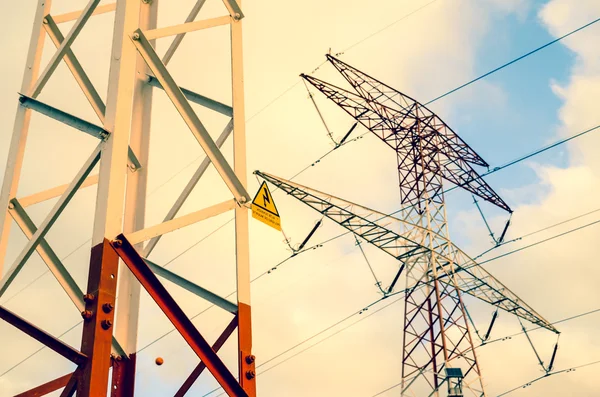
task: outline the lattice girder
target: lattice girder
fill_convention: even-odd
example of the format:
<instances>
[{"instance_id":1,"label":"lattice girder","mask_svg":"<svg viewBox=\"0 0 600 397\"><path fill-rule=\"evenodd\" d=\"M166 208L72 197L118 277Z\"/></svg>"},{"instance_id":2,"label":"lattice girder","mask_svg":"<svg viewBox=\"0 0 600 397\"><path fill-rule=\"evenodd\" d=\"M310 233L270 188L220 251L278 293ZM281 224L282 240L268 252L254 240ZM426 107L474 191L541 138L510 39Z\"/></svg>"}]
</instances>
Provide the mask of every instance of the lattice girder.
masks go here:
<instances>
[{"instance_id":1,"label":"lattice girder","mask_svg":"<svg viewBox=\"0 0 600 397\"><path fill-rule=\"evenodd\" d=\"M406 209L406 219L397 218L275 176L257 170L255 174L357 235L363 238L392 256L399 259L408 267L407 258L433 251L437 257L435 272L439 273L438 278L442 282L449 283L444 280L450 277L461 291L528 321L535 325L557 333L556 328L463 251L445 238L445 224L442 207L436 204L431 210L430 225L433 226L431 233L422 226L421 216L415 208ZM428 275L434 280L433 269L421 269L425 271L415 282L415 289L423 288L432 283L421 280ZM425 237L420 241L420 233L426 231ZM427 244L431 240L432 244L431 249Z\"/></svg>"}]
</instances>

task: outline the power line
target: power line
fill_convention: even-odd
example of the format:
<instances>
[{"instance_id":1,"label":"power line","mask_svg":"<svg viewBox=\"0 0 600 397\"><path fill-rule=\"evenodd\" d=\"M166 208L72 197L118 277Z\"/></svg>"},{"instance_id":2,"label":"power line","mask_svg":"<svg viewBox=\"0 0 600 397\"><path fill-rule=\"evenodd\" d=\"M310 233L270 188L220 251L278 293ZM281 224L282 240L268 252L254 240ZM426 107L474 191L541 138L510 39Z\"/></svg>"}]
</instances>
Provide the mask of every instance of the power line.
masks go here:
<instances>
[{"instance_id":1,"label":"power line","mask_svg":"<svg viewBox=\"0 0 600 397\"><path fill-rule=\"evenodd\" d=\"M365 310L390 297L400 294L404 294L407 290L405 289L381 298L373 302L366 307L352 314L320 331L316 334L302 341L269 359L264 363L257 367L258 368L263 365L276 359L313 339L353 317L364 312ZM572 229L572 230L541 241L518 250L515 250L503 255L491 259L485 262L489 262L520 251L565 235L571 232L581 230L585 227L600 222L600 220L579 228ZM320 341L296 353L282 361L268 368L268 371L275 367L306 351L346 329L363 320L361 319L349 325ZM600 308L592 311L573 316L565 319L559 320L550 324L555 324L575 319L600 311ZM368 315L366 318L382 310L403 299L404 295L398 299ZM204 395L205 397L220 389L220 387ZM467 270L475 265L464 268ZM525 332L521 332L514 335L519 335ZM538 329L543 327L533 328ZM397 385L392 387L397 387Z\"/></svg>"},{"instance_id":2,"label":"power line","mask_svg":"<svg viewBox=\"0 0 600 397\"><path fill-rule=\"evenodd\" d=\"M543 45L494 69L476 78L453 89L431 100L425 104L426 106L455 92L470 85L475 82L480 80L513 64L543 49L553 44L562 40L567 37L584 29L594 24L600 20L600 18L598 18L566 34Z\"/></svg>"},{"instance_id":3,"label":"power line","mask_svg":"<svg viewBox=\"0 0 600 397\"><path fill-rule=\"evenodd\" d=\"M343 50L340 54L342 54L359 45L373 37L390 28L394 26L400 22L406 19L433 4L439 0L433 0L420 7L409 13L380 29L376 31L364 38L356 42Z\"/></svg>"},{"instance_id":4,"label":"power line","mask_svg":"<svg viewBox=\"0 0 600 397\"><path fill-rule=\"evenodd\" d=\"M532 384L549 377L553 375L572 372L578 369L598 364L600 363L600 360L584 364L548 373L547 374L534 379L528 382L517 387L502 393L497 396L499 397L504 396L513 392L517 390L531 386Z\"/></svg>"}]
</instances>

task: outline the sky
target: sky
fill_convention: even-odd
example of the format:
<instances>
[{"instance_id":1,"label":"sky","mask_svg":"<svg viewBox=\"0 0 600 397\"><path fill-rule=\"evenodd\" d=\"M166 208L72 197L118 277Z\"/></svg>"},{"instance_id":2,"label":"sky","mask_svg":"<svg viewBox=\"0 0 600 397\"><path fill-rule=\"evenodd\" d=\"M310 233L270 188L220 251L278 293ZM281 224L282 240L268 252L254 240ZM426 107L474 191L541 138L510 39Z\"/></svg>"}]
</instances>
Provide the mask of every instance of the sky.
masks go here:
<instances>
[{"instance_id":1,"label":"sky","mask_svg":"<svg viewBox=\"0 0 600 397\"><path fill-rule=\"evenodd\" d=\"M309 166L295 181L386 213L400 208L394 154L374 136L367 135L314 162L333 147L298 75L305 72L335 82L333 66L323 64L326 51L424 103L533 49L600 17L598 0L502 0L372 1L367 5L357 0L306 1L301 4L268 0L244 3L244 62L249 171L260 170L288 179ZM381 298L372 275L353 238L346 236L290 259L252 284L254 350L258 365L276 357L257 370L260 396L372 396L399 383L401 375L403 304L387 300L325 332L298 348L279 354ZM428 105L488 162L492 168L599 124L596 98L600 92L600 24L595 24L490 76ZM597 209L600 189L599 131L591 133L485 178L514 210L507 239L516 238ZM599 309L595 247L598 226L592 226L486 263L484 267L551 322ZM235 291L232 223L225 214L165 236L150 259L223 296ZM154 98L147 220L148 226L160 222L204 155L164 94L158 91ZM198 361L176 332L159 339L172 327L146 294L142 298L136 390L139 396L173 395ZM70 181L96 144L95 139L34 114L18 198ZM80 316L39 258L33 255L0 303L76 347L81 339ZM230 104L228 31L222 27L188 35L168 68L181 86ZM6 56L0 66L0 166L3 174L35 7L34 1L0 4L1 14L10 16L0 28L0 48ZM10 396L73 370L68 363L46 349L26 359L42 346L0 322L0 396ZM476 349L488 395L496 396L544 375L525 336L517 335ZM92 187L80 191L47 238L81 287L85 287L96 189ZM600 324L599 312L557 325L561 335L555 369L561 370L600 360L600 343L594 335ZM112 15L94 16L72 47L101 94L106 97ZM450 234L455 243L474 257L493 246L484 223L469 194L455 192L447 194ZM592 377L598 367L591 366L549 377L510 394L517 396L599 395L600 389ZM251 224L251 276L260 276L291 255L282 234L252 219ZM39 99L90 121L99 123L64 65L60 66ZM321 216L281 192L273 192L289 242L296 247ZM211 167L182 210L184 214L227 199L227 189ZM481 259L491 259L597 220L597 212L496 248ZM339 140L354 122L348 115L312 90L334 138ZM193 320L208 341L213 341L231 318L213 308ZM364 245L365 253L383 285L388 285L399 264L373 247ZM161 2L159 26L182 23L194 0ZM209 304L167 282L164 283L191 317L207 309ZM466 296L465 301L478 331L486 331L494 308ZM492 332L493 340L521 332L520 323L508 313L501 313ZM557 337L552 333L538 330L530 333L534 345L547 364ZM200 107L195 109L213 137L218 136L228 120ZM502 230L508 215L486 203L481 208L496 235ZM343 232L340 227L326 220L310 242L316 244ZM204 396L216 388L216 381L207 373L196 382L190 394ZM6 260L10 264L27 241L14 227ZM208 0L199 19L226 14L219 0ZM39 225L54 202L31 206L29 215ZM234 338L222 350L223 361L235 371ZM72 1L54 0L52 14L75 10ZM261 180L249 175L249 192L256 192ZM167 49L170 38L158 40L159 55ZM228 141L222 151L231 160L232 148ZM399 387L378 395L399 396ZM52 55L51 43L44 53L45 63ZM166 362L160 367L153 362L160 355ZM353 138L367 131L359 127Z\"/></svg>"}]
</instances>

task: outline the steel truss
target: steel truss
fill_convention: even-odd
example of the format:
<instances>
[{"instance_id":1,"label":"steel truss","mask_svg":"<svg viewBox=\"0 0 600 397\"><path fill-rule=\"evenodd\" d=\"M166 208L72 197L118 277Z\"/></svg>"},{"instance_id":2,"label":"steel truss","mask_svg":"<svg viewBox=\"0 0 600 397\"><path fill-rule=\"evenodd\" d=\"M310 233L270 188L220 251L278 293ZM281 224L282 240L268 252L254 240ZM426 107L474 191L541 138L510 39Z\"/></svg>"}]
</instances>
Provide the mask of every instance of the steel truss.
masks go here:
<instances>
[{"instance_id":1,"label":"steel truss","mask_svg":"<svg viewBox=\"0 0 600 397\"><path fill-rule=\"evenodd\" d=\"M485 395L481 371L477 360L461 293L467 293L545 328L557 332L551 325L450 241L443 190L443 181L454 184L509 212L510 208L471 167L489 165L445 123L425 106L415 100L328 54L327 59L352 87L353 91L347 90L311 76L300 75L393 149L396 155L402 211L399 219L391 218L397 227L396 238L381 224L375 227L365 223L367 217L358 217L347 208L358 208L350 203L333 205L334 199L326 195L316 201L313 193L303 197L296 186L290 190L282 188L332 219L347 217L340 224L358 235L367 230L365 239L399 259L402 265L387 292L392 291L401 273L406 272L402 381L402 395L439 395L446 380L444 370L448 368L460 368L464 377L461 385L473 396ZM401 255L394 255L388 248L368 239L372 230L391 238ZM369 214L389 222L390 218L363 208ZM290 183L265 175L265 178L278 185ZM330 216L331 212L339 211L336 216Z\"/></svg>"},{"instance_id":2,"label":"steel truss","mask_svg":"<svg viewBox=\"0 0 600 397\"><path fill-rule=\"evenodd\" d=\"M99 6L100 0L90 0L84 10L51 16L51 0L38 0L27 60L0 198L0 297L6 292L34 252L40 256L84 319L81 349L69 346L1 306L1 318L77 365L76 371L22 393L18 396L40 396L62 389L61 396L106 396L109 388L113 397L129 397L134 395L140 286L146 290L201 360L175 396L183 396L206 368L230 396L256 396L255 365L252 350L249 262L248 210L243 73L242 17L240 0L223 0L229 15L195 21L206 0L198 0L183 24L157 28L158 0L122 0ZM147 259L162 235L229 211L235 212L235 237L237 301L233 303ZM161 223L147 228L144 222L153 89L164 90L207 156ZM33 111L98 138L99 142L72 182L25 197L17 196L28 132ZM179 86L166 68L187 33L224 25L229 25L231 40L232 104L228 105ZM79 189L94 185L98 187L87 290L84 294L45 238ZM72 45L91 16L115 12L107 101L103 101L72 49ZM161 283L157 277L165 278L233 314L233 318L211 347ZM91 123L37 99L58 66L64 61L98 118L98 124ZM177 217L179 211L211 163L232 194L221 203ZM215 143L192 108L190 101L232 118ZM29 241L13 264L2 272L13 219ZM238 342L238 374L231 373L216 353L237 328ZM40 225L35 225L27 213L27 207L58 197L58 201ZM175 35L175 39L161 60L154 48L154 40ZM46 35L57 50L42 71L41 60ZM234 165L228 163L219 148L233 134ZM58 25L75 20L70 31L64 36ZM100 172L91 175L97 164Z\"/></svg>"}]
</instances>

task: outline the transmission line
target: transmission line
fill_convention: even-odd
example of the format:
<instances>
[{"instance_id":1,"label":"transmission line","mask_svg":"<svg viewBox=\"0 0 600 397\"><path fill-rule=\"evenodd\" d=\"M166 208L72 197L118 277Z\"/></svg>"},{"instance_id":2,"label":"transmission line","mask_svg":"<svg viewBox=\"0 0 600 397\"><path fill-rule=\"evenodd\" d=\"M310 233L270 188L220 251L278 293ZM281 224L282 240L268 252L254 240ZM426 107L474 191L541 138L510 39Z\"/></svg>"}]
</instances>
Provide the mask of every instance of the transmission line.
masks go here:
<instances>
[{"instance_id":1,"label":"transmission line","mask_svg":"<svg viewBox=\"0 0 600 397\"><path fill-rule=\"evenodd\" d=\"M576 33L600 21L600 17L572 31L549 42L529 52L506 63L476 78L453 89L431 100L425 104L426 106L453 93L474 83L515 63L535 53Z\"/></svg>"},{"instance_id":2,"label":"transmission line","mask_svg":"<svg viewBox=\"0 0 600 397\"><path fill-rule=\"evenodd\" d=\"M257 367L258 368L291 351L344 322L357 315L361 314L371 307L392 296L403 294L408 290L405 289L383 297L376 300L369 305L320 331L316 334L302 341L269 359ZM361 319L341 329L318 342L296 353L282 361L268 368L268 370L280 365L294 357L308 350L324 341L362 321ZM489 262L534 246L565 235L571 232L581 230L584 228L600 222L600 220L581 227L575 228L568 232L560 234L548 239L543 240L535 244L532 244L520 250L511 251L505 255L496 257L485 262ZM598 312L600 312L600 308L591 311L560 320L550 324L555 324L568 321ZM403 299L404 294L400 298L364 317L367 318L382 310ZM221 389L220 387L211 391L202 397L205 397ZM523 331L514 335L521 335ZM466 271L473 266L465 268ZM495 340L488 343L495 342ZM531 330L540 328L540 327Z\"/></svg>"}]
</instances>

